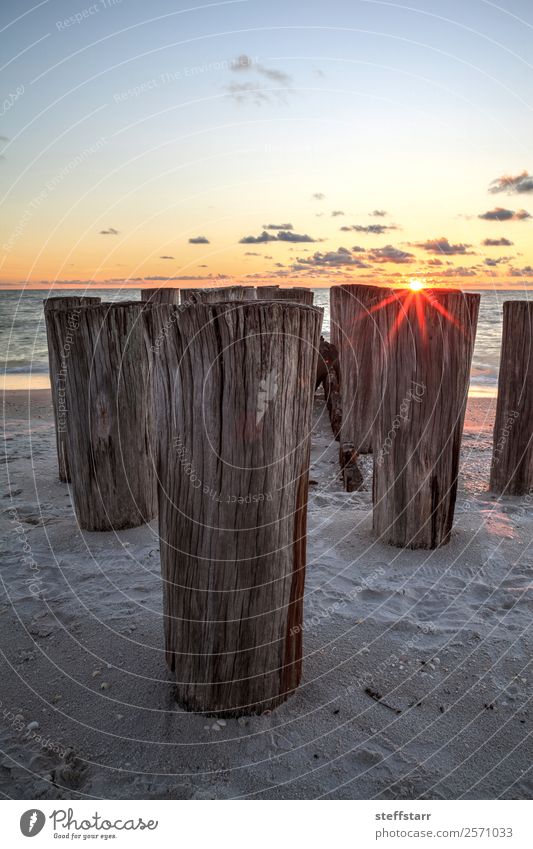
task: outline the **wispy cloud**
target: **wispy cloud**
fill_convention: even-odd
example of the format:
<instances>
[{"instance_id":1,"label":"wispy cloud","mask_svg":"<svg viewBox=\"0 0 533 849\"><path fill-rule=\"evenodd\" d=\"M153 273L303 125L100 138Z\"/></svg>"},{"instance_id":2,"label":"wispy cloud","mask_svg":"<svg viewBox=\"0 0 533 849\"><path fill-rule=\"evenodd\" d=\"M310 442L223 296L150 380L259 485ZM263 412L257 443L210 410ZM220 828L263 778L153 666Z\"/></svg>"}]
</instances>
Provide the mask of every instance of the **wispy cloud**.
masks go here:
<instances>
[{"instance_id":1,"label":"wispy cloud","mask_svg":"<svg viewBox=\"0 0 533 849\"><path fill-rule=\"evenodd\" d=\"M173 256L167 255L164 255L160 256L160 259L165 260L173 260L174 258Z\"/></svg>"},{"instance_id":2,"label":"wispy cloud","mask_svg":"<svg viewBox=\"0 0 533 849\"><path fill-rule=\"evenodd\" d=\"M433 254L454 255L462 255L475 253L472 251L467 250L472 247L470 244L461 243L455 244L451 244L448 239L444 237L427 240L424 242L410 243L410 246L417 247Z\"/></svg>"},{"instance_id":3,"label":"wispy cloud","mask_svg":"<svg viewBox=\"0 0 533 849\"><path fill-rule=\"evenodd\" d=\"M382 235L389 231L397 230L398 228L394 225L369 224L371 225L356 225L344 226L339 229L344 232L352 231L362 233L374 235Z\"/></svg>"},{"instance_id":4,"label":"wispy cloud","mask_svg":"<svg viewBox=\"0 0 533 849\"><path fill-rule=\"evenodd\" d=\"M316 192L312 194L311 198L314 200L323 201L326 197L325 193L320 192Z\"/></svg>"},{"instance_id":5,"label":"wispy cloud","mask_svg":"<svg viewBox=\"0 0 533 849\"><path fill-rule=\"evenodd\" d=\"M524 170L521 174L514 176L508 175L504 175L491 182L489 189L490 193L498 193L505 192L509 194L520 194L533 192L533 176Z\"/></svg>"},{"instance_id":6,"label":"wispy cloud","mask_svg":"<svg viewBox=\"0 0 533 849\"><path fill-rule=\"evenodd\" d=\"M340 247L335 251L323 252L315 252L312 257L304 258L298 258L294 269L303 268L308 266L329 267L336 267L355 266L361 268L369 268L369 266L359 258L353 256L351 251L344 247Z\"/></svg>"},{"instance_id":7,"label":"wispy cloud","mask_svg":"<svg viewBox=\"0 0 533 849\"><path fill-rule=\"evenodd\" d=\"M100 236L101 235L118 235L119 231L116 229L112 227L109 228L104 230L99 231Z\"/></svg>"},{"instance_id":8,"label":"wispy cloud","mask_svg":"<svg viewBox=\"0 0 533 849\"><path fill-rule=\"evenodd\" d=\"M388 212L384 210L374 209L370 214L370 216L375 217L383 217L387 216Z\"/></svg>"},{"instance_id":9,"label":"wispy cloud","mask_svg":"<svg viewBox=\"0 0 533 849\"><path fill-rule=\"evenodd\" d=\"M237 83L232 82L224 88L237 103L244 103L248 102L258 106L274 102L287 102L287 96L290 92L292 79L290 75L279 69L268 67L254 60L246 54L241 54L230 66L230 70L240 75L250 75L255 80ZM262 77L272 83L276 84L277 88L263 86L260 81Z\"/></svg>"},{"instance_id":10,"label":"wispy cloud","mask_svg":"<svg viewBox=\"0 0 533 849\"><path fill-rule=\"evenodd\" d=\"M259 244L276 241L298 243L312 243L317 241L307 234L299 234L289 230L280 230L273 234L264 229L258 236L245 236L239 240L239 244Z\"/></svg>"},{"instance_id":11,"label":"wispy cloud","mask_svg":"<svg viewBox=\"0 0 533 849\"><path fill-rule=\"evenodd\" d=\"M271 224L263 225L263 229L266 230L278 231L281 230L294 230L292 223L285 223L283 224Z\"/></svg>"},{"instance_id":12,"label":"wispy cloud","mask_svg":"<svg viewBox=\"0 0 533 849\"><path fill-rule=\"evenodd\" d=\"M210 243L208 238L204 236L198 236L196 237L192 237L188 239L189 244L199 245L208 244Z\"/></svg>"},{"instance_id":13,"label":"wispy cloud","mask_svg":"<svg viewBox=\"0 0 533 849\"><path fill-rule=\"evenodd\" d=\"M504 221L517 221L529 219L531 216L526 210L522 209L515 211L500 207L496 207L492 210L490 210L478 216L482 220L503 222Z\"/></svg>"},{"instance_id":14,"label":"wispy cloud","mask_svg":"<svg viewBox=\"0 0 533 849\"><path fill-rule=\"evenodd\" d=\"M504 237L499 238L487 238L483 240L482 245L487 247L508 246L512 246L513 242L508 239Z\"/></svg>"},{"instance_id":15,"label":"wispy cloud","mask_svg":"<svg viewBox=\"0 0 533 849\"><path fill-rule=\"evenodd\" d=\"M385 247L369 251L366 256L370 262L379 263L393 263L402 264L412 262L414 258L413 254L402 250L391 245L386 245Z\"/></svg>"}]
</instances>

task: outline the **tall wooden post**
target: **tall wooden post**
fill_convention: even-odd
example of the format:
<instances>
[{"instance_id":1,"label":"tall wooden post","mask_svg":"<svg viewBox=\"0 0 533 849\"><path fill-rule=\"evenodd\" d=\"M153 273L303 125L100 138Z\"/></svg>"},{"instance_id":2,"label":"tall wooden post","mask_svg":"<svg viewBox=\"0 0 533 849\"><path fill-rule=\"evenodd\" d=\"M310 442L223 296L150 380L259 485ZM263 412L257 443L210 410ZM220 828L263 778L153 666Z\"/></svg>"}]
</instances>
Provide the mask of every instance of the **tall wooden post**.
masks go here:
<instances>
[{"instance_id":1,"label":"tall wooden post","mask_svg":"<svg viewBox=\"0 0 533 849\"><path fill-rule=\"evenodd\" d=\"M302 606L306 557L306 522L312 401L322 310L291 303L256 302L243 304L202 304L176 310L159 306L146 316L154 356L154 382L159 420L158 433L164 436L159 451L159 514L167 663L176 676L178 700L189 710L234 715L262 712L283 702L299 685L302 660ZM164 340L158 347L152 340Z\"/></svg>"},{"instance_id":2,"label":"tall wooden post","mask_svg":"<svg viewBox=\"0 0 533 849\"><path fill-rule=\"evenodd\" d=\"M293 287L289 288L273 287L268 286L266 287L257 287L257 299L280 300L292 301L308 305L313 305L314 298L314 294L310 289L302 287Z\"/></svg>"},{"instance_id":3,"label":"tall wooden post","mask_svg":"<svg viewBox=\"0 0 533 849\"><path fill-rule=\"evenodd\" d=\"M70 476L66 441L67 421L67 408L65 403L64 380L61 375L61 366L63 358L71 342L71 337L75 330L75 315L73 321L72 327L66 329L66 335L57 336L55 325L51 319L51 311L66 309L78 310L83 306L100 303L101 299L97 297L60 296L49 298L43 301L47 340L52 401L53 406L58 464L58 471L60 482L70 482Z\"/></svg>"},{"instance_id":4,"label":"tall wooden post","mask_svg":"<svg viewBox=\"0 0 533 849\"><path fill-rule=\"evenodd\" d=\"M507 301L503 307L503 331L496 414L490 482L490 490L495 493L509 495L524 495L533 493L533 303L529 301Z\"/></svg>"},{"instance_id":5,"label":"tall wooden post","mask_svg":"<svg viewBox=\"0 0 533 849\"><path fill-rule=\"evenodd\" d=\"M428 289L418 292L400 292L388 303L374 313L377 333L373 350L376 358L375 415L372 440L374 457L373 514L374 531L382 541L401 547L431 549L446 544L450 538L455 506L460 447L475 337L480 296L453 290Z\"/></svg>"},{"instance_id":6,"label":"tall wooden post","mask_svg":"<svg viewBox=\"0 0 533 849\"><path fill-rule=\"evenodd\" d=\"M76 317L77 328L61 367L65 382L65 396L69 420L67 444L75 511L81 528L93 531L116 530L133 527L149 521L156 515L155 472L152 453L153 413L149 382L149 361L143 324L143 312L151 308L139 302L121 302L81 308ZM73 321L73 310L60 310L52 313L56 336L62 338Z\"/></svg>"},{"instance_id":7,"label":"tall wooden post","mask_svg":"<svg viewBox=\"0 0 533 849\"><path fill-rule=\"evenodd\" d=\"M376 364L373 355L373 341L377 311L390 295L390 290L382 287L355 284L332 287L331 299L335 301L335 318L340 365L342 422L340 435L341 453L345 443L351 446L357 454L372 452L372 426L374 414L373 397Z\"/></svg>"},{"instance_id":8,"label":"tall wooden post","mask_svg":"<svg viewBox=\"0 0 533 849\"><path fill-rule=\"evenodd\" d=\"M160 287L162 288L155 288L141 289L141 301L159 305L162 304L173 304L178 305L180 302L180 289L178 288Z\"/></svg>"}]
</instances>

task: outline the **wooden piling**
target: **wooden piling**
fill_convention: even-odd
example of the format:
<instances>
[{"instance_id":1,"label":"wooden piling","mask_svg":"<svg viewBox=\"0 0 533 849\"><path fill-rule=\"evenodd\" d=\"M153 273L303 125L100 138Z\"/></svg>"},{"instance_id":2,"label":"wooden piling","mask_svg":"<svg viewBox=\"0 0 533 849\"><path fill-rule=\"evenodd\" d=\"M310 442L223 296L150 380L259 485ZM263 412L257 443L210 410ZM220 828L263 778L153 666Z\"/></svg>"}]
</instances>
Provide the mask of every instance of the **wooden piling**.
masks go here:
<instances>
[{"instance_id":1,"label":"wooden piling","mask_svg":"<svg viewBox=\"0 0 533 849\"><path fill-rule=\"evenodd\" d=\"M155 471L152 454L153 414L149 383L149 361L142 316L150 307L139 302L120 302L80 308L76 318L77 328L64 363L65 399L68 413L67 449L71 474L74 506L80 527L92 531L116 530L133 527L149 521L156 515ZM57 336L62 339L72 321L73 311L68 309L53 311L51 315Z\"/></svg>"},{"instance_id":2,"label":"wooden piling","mask_svg":"<svg viewBox=\"0 0 533 849\"><path fill-rule=\"evenodd\" d=\"M175 675L178 701L190 710L231 715L259 713L283 702L299 685L302 660L302 606L306 557L306 519L312 402L322 311L295 303L261 302L201 305L178 309L160 307L147 314L148 338L164 340L154 355L154 387L157 397L158 431L166 441L160 444L159 481L159 514L167 663Z\"/></svg>"},{"instance_id":3,"label":"wooden piling","mask_svg":"<svg viewBox=\"0 0 533 849\"><path fill-rule=\"evenodd\" d=\"M335 336L339 353L341 380L341 398L342 420L340 432L340 443L353 446L357 454L371 453L372 447L372 426L374 411L372 398L376 366L373 355L373 343L376 312L381 304L389 297L390 290L382 287L355 284L332 287L331 298L335 305Z\"/></svg>"},{"instance_id":4,"label":"wooden piling","mask_svg":"<svg viewBox=\"0 0 533 849\"><path fill-rule=\"evenodd\" d=\"M283 300L292 301L312 306L314 299L314 294L309 288L299 287L283 288L275 286L267 286L265 287L258 287L257 292L257 298L260 300Z\"/></svg>"},{"instance_id":5,"label":"wooden piling","mask_svg":"<svg viewBox=\"0 0 533 849\"><path fill-rule=\"evenodd\" d=\"M460 446L475 337L480 296L453 290L426 289L419 292L401 291L374 313L377 333L373 350L376 359L375 414L372 441L374 451L373 524L376 535L384 542L401 547L431 549L448 543L452 527L456 496Z\"/></svg>"},{"instance_id":6,"label":"wooden piling","mask_svg":"<svg viewBox=\"0 0 533 849\"><path fill-rule=\"evenodd\" d=\"M227 301L240 301L253 299L249 290L254 290L254 287L247 287L236 285L237 286L201 288L195 288L183 289L181 302L182 304L193 303L215 303Z\"/></svg>"},{"instance_id":7,"label":"wooden piling","mask_svg":"<svg viewBox=\"0 0 533 849\"><path fill-rule=\"evenodd\" d=\"M162 288L155 288L141 289L141 301L154 304L171 304L178 305L180 302L180 289L178 288L160 287Z\"/></svg>"},{"instance_id":8,"label":"wooden piling","mask_svg":"<svg viewBox=\"0 0 533 849\"><path fill-rule=\"evenodd\" d=\"M494 430L493 450L490 479L490 488L493 493L517 496L533 494L533 303L529 301L507 301L503 307L503 330L496 415Z\"/></svg>"},{"instance_id":9,"label":"wooden piling","mask_svg":"<svg viewBox=\"0 0 533 849\"><path fill-rule=\"evenodd\" d=\"M64 381L61 375L61 370L63 359L67 352L67 346L70 347L71 335L76 332L76 322L74 313L71 327L66 329L66 336L58 336L55 325L51 318L51 312L56 310L69 309L75 311L83 306L98 304L102 301L99 297L70 296L65 297L49 297L43 302L47 339L51 391L54 417L59 480L63 482L70 482L70 476L66 440L67 422L68 412L66 407L64 395Z\"/></svg>"}]
</instances>

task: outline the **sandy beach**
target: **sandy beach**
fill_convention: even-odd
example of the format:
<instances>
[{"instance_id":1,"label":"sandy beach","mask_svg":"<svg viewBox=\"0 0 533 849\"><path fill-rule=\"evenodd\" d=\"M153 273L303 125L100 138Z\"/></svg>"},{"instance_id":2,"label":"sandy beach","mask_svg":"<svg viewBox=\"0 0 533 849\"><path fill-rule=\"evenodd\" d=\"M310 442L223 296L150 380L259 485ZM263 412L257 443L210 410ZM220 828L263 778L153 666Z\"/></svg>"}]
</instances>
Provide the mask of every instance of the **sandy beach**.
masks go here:
<instances>
[{"instance_id":1,"label":"sandy beach","mask_svg":"<svg viewBox=\"0 0 533 849\"><path fill-rule=\"evenodd\" d=\"M173 681L165 669L157 523L118 533L86 533L77 528L68 486L58 483L49 391L7 391L4 397L5 449L1 494L2 522L0 641L2 653L0 790L5 798L286 799L387 799L530 798L533 792L531 746L531 620L533 609L533 498L497 500L487 492L494 407L491 399L470 399L464 433L455 527L449 546L431 552L400 550L377 543L372 536L371 495L372 458L363 458L366 492L344 494L338 478L337 453L321 394L316 395L311 465L304 637L304 681L296 694L272 714L222 721L183 712L175 703Z\"/></svg>"}]
</instances>

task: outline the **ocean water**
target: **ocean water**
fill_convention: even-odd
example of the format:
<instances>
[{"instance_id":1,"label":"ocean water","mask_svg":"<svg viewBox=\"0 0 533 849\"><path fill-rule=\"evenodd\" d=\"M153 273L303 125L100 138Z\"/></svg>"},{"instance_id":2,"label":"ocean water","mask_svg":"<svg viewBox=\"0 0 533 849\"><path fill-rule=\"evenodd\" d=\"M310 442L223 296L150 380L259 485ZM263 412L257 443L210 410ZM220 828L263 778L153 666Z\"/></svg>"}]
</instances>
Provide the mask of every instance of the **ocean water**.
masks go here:
<instances>
[{"instance_id":1,"label":"ocean water","mask_svg":"<svg viewBox=\"0 0 533 849\"><path fill-rule=\"evenodd\" d=\"M0 291L0 350L2 358L3 383L7 389L49 387L47 347L42 302L50 293L43 290ZM528 297L527 291L481 291L481 301L476 343L472 365L470 394L477 396L492 396L496 395L501 341L502 309L504 300L522 300ZM110 301L138 299L141 291L133 289L95 290L86 293ZM324 308L324 334L329 335L329 289L315 289L315 304ZM58 290L53 294L74 295L85 294L79 290Z\"/></svg>"}]
</instances>

